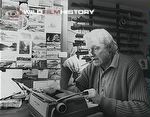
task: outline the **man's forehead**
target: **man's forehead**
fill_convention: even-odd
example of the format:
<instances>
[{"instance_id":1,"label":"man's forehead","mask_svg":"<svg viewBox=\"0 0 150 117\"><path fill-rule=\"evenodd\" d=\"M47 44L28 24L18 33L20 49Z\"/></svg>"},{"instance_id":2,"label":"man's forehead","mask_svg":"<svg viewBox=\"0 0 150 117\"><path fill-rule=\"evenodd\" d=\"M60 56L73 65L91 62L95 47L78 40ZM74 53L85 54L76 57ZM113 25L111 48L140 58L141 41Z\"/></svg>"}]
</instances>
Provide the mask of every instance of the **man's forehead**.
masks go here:
<instances>
[{"instance_id":1,"label":"man's forehead","mask_svg":"<svg viewBox=\"0 0 150 117\"><path fill-rule=\"evenodd\" d=\"M93 48L97 47L101 48L104 47L104 43L100 43L98 44L94 44L88 47L92 49Z\"/></svg>"}]
</instances>

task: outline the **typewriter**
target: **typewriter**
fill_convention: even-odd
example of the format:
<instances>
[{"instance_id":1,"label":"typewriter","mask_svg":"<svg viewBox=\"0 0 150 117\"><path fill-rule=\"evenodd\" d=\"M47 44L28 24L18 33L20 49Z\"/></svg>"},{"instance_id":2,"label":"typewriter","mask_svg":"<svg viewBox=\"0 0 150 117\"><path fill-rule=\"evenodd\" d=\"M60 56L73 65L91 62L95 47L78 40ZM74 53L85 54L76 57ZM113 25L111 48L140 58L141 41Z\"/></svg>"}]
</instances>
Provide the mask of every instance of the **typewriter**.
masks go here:
<instances>
[{"instance_id":1,"label":"typewriter","mask_svg":"<svg viewBox=\"0 0 150 117\"><path fill-rule=\"evenodd\" d=\"M56 90L50 93L41 91L34 90L26 86L22 83L18 82L14 79L13 78L14 83L15 81L19 87L23 90L27 90L29 93L29 110L31 114L35 117L85 117L89 115L91 115L100 111L99 107L97 104L93 104L89 102L88 103L84 97L85 96L87 92L74 93L69 91L60 89L61 90Z\"/></svg>"},{"instance_id":2,"label":"typewriter","mask_svg":"<svg viewBox=\"0 0 150 117\"><path fill-rule=\"evenodd\" d=\"M55 92L50 94L46 93L38 93L32 92L30 96L29 103L29 109L32 115L36 117L84 117L90 115L99 111L99 109L98 105L94 105L89 107L87 102L83 96L78 93L73 93L69 91L63 90L56 90Z\"/></svg>"}]
</instances>

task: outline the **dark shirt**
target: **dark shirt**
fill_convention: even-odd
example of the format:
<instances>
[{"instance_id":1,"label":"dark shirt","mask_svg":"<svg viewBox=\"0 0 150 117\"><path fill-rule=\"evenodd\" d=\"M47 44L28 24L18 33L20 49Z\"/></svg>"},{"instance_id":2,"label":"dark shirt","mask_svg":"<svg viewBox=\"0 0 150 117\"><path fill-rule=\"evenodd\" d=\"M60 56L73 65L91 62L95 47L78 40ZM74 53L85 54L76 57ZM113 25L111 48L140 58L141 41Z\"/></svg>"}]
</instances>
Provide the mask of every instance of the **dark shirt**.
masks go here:
<instances>
[{"instance_id":1,"label":"dark shirt","mask_svg":"<svg viewBox=\"0 0 150 117\"><path fill-rule=\"evenodd\" d=\"M95 88L99 94L100 95L99 100L98 102L102 110L106 116L113 117L148 117L150 113L150 106L148 100L147 89L146 82L144 78L143 73L137 61L131 57L121 54L119 54L113 58L113 61L109 68L104 71L99 67L94 66L93 64L88 65L82 72L81 76L76 80L76 84L80 91L91 88ZM105 85L101 82L104 81L101 79L106 79L106 87L101 84Z\"/></svg>"}]
</instances>

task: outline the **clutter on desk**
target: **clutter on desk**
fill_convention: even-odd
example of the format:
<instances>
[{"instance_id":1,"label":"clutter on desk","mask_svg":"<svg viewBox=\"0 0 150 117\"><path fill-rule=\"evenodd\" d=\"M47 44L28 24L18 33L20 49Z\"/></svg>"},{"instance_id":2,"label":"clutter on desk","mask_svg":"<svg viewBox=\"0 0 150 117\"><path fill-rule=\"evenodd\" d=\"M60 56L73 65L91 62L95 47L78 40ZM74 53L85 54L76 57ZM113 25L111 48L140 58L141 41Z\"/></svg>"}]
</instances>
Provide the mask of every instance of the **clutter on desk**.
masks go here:
<instances>
[{"instance_id":1,"label":"clutter on desk","mask_svg":"<svg viewBox=\"0 0 150 117\"><path fill-rule=\"evenodd\" d=\"M81 94L83 93L74 93L69 91L63 90L59 90L52 88L50 90L46 90L41 92L32 92L30 96L29 103L29 109L30 109L32 114L37 117L43 116L43 117L47 116L54 117L52 116L63 117L77 117L75 116L81 117L89 115L95 113L99 111L99 109L98 105L87 106L87 104L83 96Z\"/></svg>"},{"instance_id":2,"label":"clutter on desk","mask_svg":"<svg viewBox=\"0 0 150 117\"><path fill-rule=\"evenodd\" d=\"M8 99L6 100L1 100L0 103L0 109L13 107L17 108L21 107L22 103L22 99Z\"/></svg>"}]
</instances>

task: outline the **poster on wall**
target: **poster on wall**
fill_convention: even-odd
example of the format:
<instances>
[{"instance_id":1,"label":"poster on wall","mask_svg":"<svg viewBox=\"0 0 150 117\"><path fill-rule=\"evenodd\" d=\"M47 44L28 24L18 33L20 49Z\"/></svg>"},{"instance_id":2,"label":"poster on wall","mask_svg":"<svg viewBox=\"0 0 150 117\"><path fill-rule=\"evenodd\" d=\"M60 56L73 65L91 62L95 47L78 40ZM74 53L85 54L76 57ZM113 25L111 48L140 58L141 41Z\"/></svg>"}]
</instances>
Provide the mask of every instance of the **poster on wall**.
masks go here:
<instances>
[{"instance_id":1,"label":"poster on wall","mask_svg":"<svg viewBox=\"0 0 150 117\"><path fill-rule=\"evenodd\" d=\"M57 69L51 68L50 70L49 68L48 77L49 79L53 80L57 80L61 78L61 69Z\"/></svg>"},{"instance_id":2,"label":"poster on wall","mask_svg":"<svg viewBox=\"0 0 150 117\"><path fill-rule=\"evenodd\" d=\"M30 54L31 46L30 48L31 44L30 46L30 41L26 40L19 40L19 54L26 55L24 54L29 55Z\"/></svg>"},{"instance_id":3,"label":"poster on wall","mask_svg":"<svg viewBox=\"0 0 150 117\"><path fill-rule=\"evenodd\" d=\"M47 51L47 59L59 59L59 55L58 57L60 51Z\"/></svg>"},{"instance_id":4,"label":"poster on wall","mask_svg":"<svg viewBox=\"0 0 150 117\"><path fill-rule=\"evenodd\" d=\"M47 60L47 68L57 68L55 69L61 68L60 62L61 64L60 59L49 59L51 60Z\"/></svg>"},{"instance_id":5,"label":"poster on wall","mask_svg":"<svg viewBox=\"0 0 150 117\"><path fill-rule=\"evenodd\" d=\"M35 59L32 58L32 68L41 69L46 69L47 67L47 60L45 59L42 60L40 59L41 60Z\"/></svg>"},{"instance_id":6,"label":"poster on wall","mask_svg":"<svg viewBox=\"0 0 150 117\"><path fill-rule=\"evenodd\" d=\"M27 23L26 22L26 27L22 28L25 30L27 30L31 32L44 32L45 30L44 21L45 23L45 14L44 16L43 12L45 9L45 7L38 8L36 7L30 7L27 13L29 15L25 18Z\"/></svg>"},{"instance_id":7,"label":"poster on wall","mask_svg":"<svg viewBox=\"0 0 150 117\"><path fill-rule=\"evenodd\" d=\"M46 33L46 44L47 48L53 49L51 48L56 48L56 50L60 50L61 48L61 41L60 34L58 33ZM50 51L52 50L47 50Z\"/></svg>"},{"instance_id":8,"label":"poster on wall","mask_svg":"<svg viewBox=\"0 0 150 117\"><path fill-rule=\"evenodd\" d=\"M20 68L31 68L32 66L32 62L30 57L17 57L17 63L16 61L17 66L15 67Z\"/></svg>"},{"instance_id":9,"label":"poster on wall","mask_svg":"<svg viewBox=\"0 0 150 117\"><path fill-rule=\"evenodd\" d=\"M0 38L1 36L0 41L0 52L1 58L0 56L0 61L16 61L16 59L18 55L18 47L19 43L17 37L21 36L16 32L14 31L8 31L0 30Z\"/></svg>"},{"instance_id":10,"label":"poster on wall","mask_svg":"<svg viewBox=\"0 0 150 117\"><path fill-rule=\"evenodd\" d=\"M50 7L52 8L47 8L46 10L47 12L45 16L45 32L48 33L61 33L61 22L62 18L60 17L62 17L61 12L62 8L60 7Z\"/></svg>"},{"instance_id":11,"label":"poster on wall","mask_svg":"<svg viewBox=\"0 0 150 117\"><path fill-rule=\"evenodd\" d=\"M56 42L60 43L61 42L60 33L46 33L46 42Z\"/></svg>"},{"instance_id":12,"label":"poster on wall","mask_svg":"<svg viewBox=\"0 0 150 117\"><path fill-rule=\"evenodd\" d=\"M0 22L0 28L3 30L16 31L17 31L19 27L18 22L19 21L7 20L0 19L1 24Z\"/></svg>"},{"instance_id":13,"label":"poster on wall","mask_svg":"<svg viewBox=\"0 0 150 117\"><path fill-rule=\"evenodd\" d=\"M17 56L22 57L31 57L32 49L32 40L31 33L27 32L17 32L20 33L19 44L19 51L18 49L19 53L18 51L19 55Z\"/></svg>"},{"instance_id":14,"label":"poster on wall","mask_svg":"<svg viewBox=\"0 0 150 117\"><path fill-rule=\"evenodd\" d=\"M32 58L35 59L36 59L40 60L41 58L41 60L46 59L46 49L48 48L46 48L45 33L37 33L39 34L35 33L32 33L32 39L33 37L32 44Z\"/></svg>"},{"instance_id":15,"label":"poster on wall","mask_svg":"<svg viewBox=\"0 0 150 117\"><path fill-rule=\"evenodd\" d=\"M0 26L2 30L17 31L19 26L18 23L19 17L19 13L18 9L19 7L19 3L14 1L8 0L2 0L2 8L0 12L1 16L0 19L1 17L0 21L0 23L1 21Z\"/></svg>"},{"instance_id":16,"label":"poster on wall","mask_svg":"<svg viewBox=\"0 0 150 117\"><path fill-rule=\"evenodd\" d=\"M2 0L2 18L6 20L14 20L18 19L19 15L18 9L19 7L19 2L17 2L13 0Z\"/></svg>"},{"instance_id":17,"label":"poster on wall","mask_svg":"<svg viewBox=\"0 0 150 117\"><path fill-rule=\"evenodd\" d=\"M29 20L26 16L22 15L19 17L19 30L22 30L20 31L25 30L31 32L44 32L45 30L44 23L34 23L36 22L32 23L34 22L30 19L30 22Z\"/></svg>"},{"instance_id":18,"label":"poster on wall","mask_svg":"<svg viewBox=\"0 0 150 117\"><path fill-rule=\"evenodd\" d=\"M17 63L17 67L32 67L31 54L32 56L32 40L31 33L27 32L17 32L20 34L20 38L18 39L19 43L18 52Z\"/></svg>"}]
</instances>

